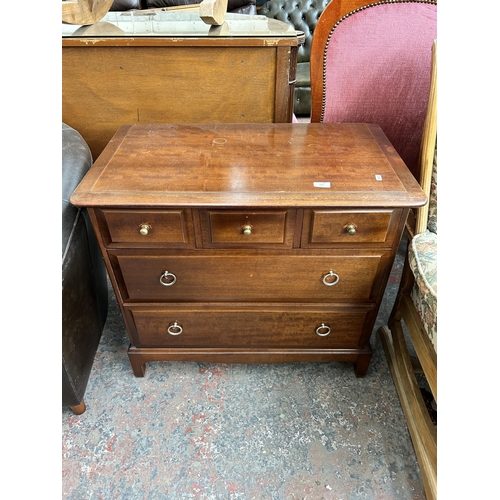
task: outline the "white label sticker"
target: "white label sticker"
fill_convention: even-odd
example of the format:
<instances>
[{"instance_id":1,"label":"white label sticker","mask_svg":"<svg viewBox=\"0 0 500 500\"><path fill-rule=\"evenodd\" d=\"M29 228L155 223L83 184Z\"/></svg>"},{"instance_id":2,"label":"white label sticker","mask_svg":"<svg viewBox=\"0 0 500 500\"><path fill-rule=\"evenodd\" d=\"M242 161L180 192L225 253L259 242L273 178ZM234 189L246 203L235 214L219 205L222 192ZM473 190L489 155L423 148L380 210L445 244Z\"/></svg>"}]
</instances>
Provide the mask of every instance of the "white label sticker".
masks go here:
<instances>
[{"instance_id":1,"label":"white label sticker","mask_svg":"<svg viewBox=\"0 0 500 500\"><path fill-rule=\"evenodd\" d=\"M331 183L329 182L315 182L313 183L314 187L321 188L329 188L331 187Z\"/></svg>"},{"instance_id":2,"label":"white label sticker","mask_svg":"<svg viewBox=\"0 0 500 500\"><path fill-rule=\"evenodd\" d=\"M382 176L380 174L376 174L375 177L376 180L378 181L382 181Z\"/></svg>"}]
</instances>

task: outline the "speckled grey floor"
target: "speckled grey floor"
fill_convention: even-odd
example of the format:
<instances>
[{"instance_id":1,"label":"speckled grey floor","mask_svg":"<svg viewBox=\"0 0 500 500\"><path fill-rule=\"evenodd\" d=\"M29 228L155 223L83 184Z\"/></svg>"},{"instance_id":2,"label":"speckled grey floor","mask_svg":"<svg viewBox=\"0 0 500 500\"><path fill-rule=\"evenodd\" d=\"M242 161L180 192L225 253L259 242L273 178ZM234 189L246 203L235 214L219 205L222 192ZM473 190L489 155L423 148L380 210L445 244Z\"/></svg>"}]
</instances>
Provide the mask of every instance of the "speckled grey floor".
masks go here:
<instances>
[{"instance_id":1,"label":"speckled grey floor","mask_svg":"<svg viewBox=\"0 0 500 500\"><path fill-rule=\"evenodd\" d=\"M249 499L337 499L424 499L423 485L404 417L378 335L372 335L373 357L366 378L357 380L349 363L308 363L269 365L236 365L177 362L148 363L145 378L134 378L127 356L128 338L112 291L109 318L98 350L86 393L87 412L77 417L68 408L62 411L63 499ZM375 329L386 322L393 301L401 266L401 257L397 258Z\"/></svg>"}]
</instances>

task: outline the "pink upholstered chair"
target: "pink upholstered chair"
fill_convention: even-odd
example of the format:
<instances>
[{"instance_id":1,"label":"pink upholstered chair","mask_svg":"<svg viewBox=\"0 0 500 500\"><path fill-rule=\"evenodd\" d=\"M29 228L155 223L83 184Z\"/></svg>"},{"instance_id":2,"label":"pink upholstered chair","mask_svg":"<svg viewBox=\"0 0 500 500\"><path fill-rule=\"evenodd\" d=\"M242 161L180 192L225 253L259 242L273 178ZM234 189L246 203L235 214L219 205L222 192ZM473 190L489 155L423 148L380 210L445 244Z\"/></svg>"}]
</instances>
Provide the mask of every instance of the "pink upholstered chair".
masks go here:
<instances>
[{"instance_id":1,"label":"pink upholstered chair","mask_svg":"<svg viewBox=\"0 0 500 500\"><path fill-rule=\"evenodd\" d=\"M430 86L431 50L433 42L437 37L437 0L387 0L369 2L365 0L331 0L318 20L313 36L310 59L312 103L311 122L363 122L379 124L414 176L419 179L419 153Z\"/></svg>"},{"instance_id":2,"label":"pink upholstered chair","mask_svg":"<svg viewBox=\"0 0 500 500\"><path fill-rule=\"evenodd\" d=\"M380 328L379 332L393 378L406 419L420 468L428 500L434 500L437 496L437 424L430 417L417 380L415 373L423 373L437 405L437 324L438 320L437 251L437 197L437 41L433 48L433 61L428 109L424 129L420 159L421 171L420 183L429 200L428 204L416 210L416 219L409 218L407 225L408 246L399 290L387 325ZM407 349L412 344L413 350Z\"/></svg>"},{"instance_id":3,"label":"pink upholstered chair","mask_svg":"<svg viewBox=\"0 0 500 500\"><path fill-rule=\"evenodd\" d=\"M383 0L370 3L365 0L331 0L320 17L313 35L310 60L312 105L311 122L363 122L379 124L416 179L420 181L425 177L426 191L432 201L430 189L437 131L429 125L435 118L433 97L436 71L432 72L433 64L432 47L437 35L437 0ZM417 354L418 361L437 403L437 377L436 324L437 284L435 280L435 248L430 249L429 240L434 238L434 233L422 231L428 226L427 213L423 210L410 215L407 228L413 251L409 252L398 297L387 326L382 328L380 334L412 439L422 475L427 498L435 500L437 493L437 429L431 421L417 383L403 332L402 319L410 332L411 342ZM426 261L425 269L429 276L417 276L418 259ZM425 324L419 319L423 309L430 324ZM411 221L420 221L415 226L424 236L416 233ZM413 286L426 282L427 288ZM420 157L421 145L425 153Z\"/></svg>"}]
</instances>

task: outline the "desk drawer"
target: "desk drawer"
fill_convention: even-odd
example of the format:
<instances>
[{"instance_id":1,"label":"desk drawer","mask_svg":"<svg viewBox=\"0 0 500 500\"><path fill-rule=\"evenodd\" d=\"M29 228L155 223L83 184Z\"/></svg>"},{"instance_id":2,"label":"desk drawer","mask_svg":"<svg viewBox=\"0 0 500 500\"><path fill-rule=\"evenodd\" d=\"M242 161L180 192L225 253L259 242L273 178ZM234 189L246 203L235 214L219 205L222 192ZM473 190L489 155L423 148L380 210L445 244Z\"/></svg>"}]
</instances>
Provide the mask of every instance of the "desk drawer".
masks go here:
<instances>
[{"instance_id":1,"label":"desk drawer","mask_svg":"<svg viewBox=\"0 0 500 500\"><path fill-rule=\"evenodd\" d=\"M366 252L361 255L334 255L318 256L302 251L300 255L233 252L215 251L188 252L191 254L142 256L136 255L117 255L129 301L189 302L240 301L274 302L283 301L316 302L361 301L373 300L372 289L380 267L388 254L377 251Z\"/></svg>"},{"instance_id":2,"label":"desk drawer","mask_svg":"<svg viewBox=\"0 0 500 500\"><path fill-rule=\"evenodd\" d=\"M214 307L209 304L197 307L187 307L177 304L174 309L147 308L131 308L132 314L137 332L137 347L234 347L333 348L337 347L356 348L362 331L368 309L362 308L351 310L345 308L337 310L301 307L261 308Z\"/></svg>"},{"instance_id":3,"label":"desk drawer","mask_svg":"<svg viewBox=\"0 0 500 500\"><path fill-rule=\"evenodd\" d=\"M296 210L276 210L268 211L264 210L250 211L210 210L200 210L203 234L203 244L204 248L231 247L249 247L253 246L291 248L293 243L293 236Z\"/></svg>"},{"instance_id":4,"label":"desk drawer","mask_svg":"<svg viewBox=\"0 0 500 500\"><path fill-rule=\"evenodd\" d=\"M397 224L401 215L401 210L353 211L313 210L305 210L304 219L304 228L302 242L302 247L320 247L326 245L372 243L391 245L397 228Z\"/></svg>"},{"instance_id":5,"label":"desk drawer","mask_svg":"<svg viewBox=\"0 0 500 500\"><path fill-rule=\"evenodd\" d=\"M105 209L103 213L109 232L111 243L138 243L146 245L153 244L165 244L165 246L194 247L194 235L191 210L187 209L181 210L113 210Z\"/></svg>"}]
</instances>

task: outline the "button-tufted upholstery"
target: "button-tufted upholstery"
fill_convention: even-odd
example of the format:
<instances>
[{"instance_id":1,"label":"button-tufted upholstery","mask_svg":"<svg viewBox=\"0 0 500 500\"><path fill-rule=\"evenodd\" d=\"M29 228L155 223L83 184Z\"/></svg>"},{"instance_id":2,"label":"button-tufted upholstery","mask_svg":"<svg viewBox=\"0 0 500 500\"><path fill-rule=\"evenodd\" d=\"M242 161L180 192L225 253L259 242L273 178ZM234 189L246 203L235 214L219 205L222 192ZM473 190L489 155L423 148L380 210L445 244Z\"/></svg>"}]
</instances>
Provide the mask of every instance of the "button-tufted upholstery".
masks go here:
<instances>
[{"instance_id":1,"label":"button-tufted upholstery","mask_svg":"<svg viewBox=\"0 0 500 500\"><path fill-rule=\"evenodd\" d=\"M320 15L330 0L270 0L259 9L258 14L282 21L292 25L296 30L304 32L305 38L305 43L300 47L298 52L297 79L295 90L294 114L299 115L310 115L311 104L310 69L309 63L310 59L310 52L313 33Z\"/></svg>"}]
</instances>

